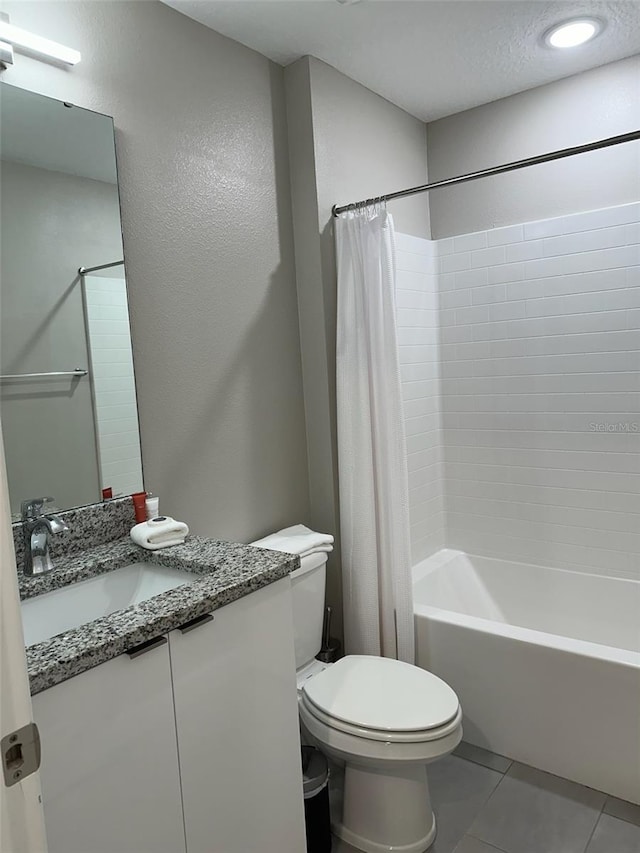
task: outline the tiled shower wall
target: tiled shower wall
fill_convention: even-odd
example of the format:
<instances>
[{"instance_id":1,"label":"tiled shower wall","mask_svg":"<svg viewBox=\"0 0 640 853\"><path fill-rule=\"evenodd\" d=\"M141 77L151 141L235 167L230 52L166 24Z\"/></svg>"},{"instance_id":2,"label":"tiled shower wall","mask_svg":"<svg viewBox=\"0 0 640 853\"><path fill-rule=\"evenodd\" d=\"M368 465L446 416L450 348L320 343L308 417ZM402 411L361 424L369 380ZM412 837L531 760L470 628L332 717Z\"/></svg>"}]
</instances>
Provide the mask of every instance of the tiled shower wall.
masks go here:
<instances>
[{"instance_id":1,"label":"tiled shower wall","mask_svg":"<svg viewBox=\"0 0 640 853\"><path fill-rule=\"evenodd\" d=\"M397 316L402 386L407 438L411 523L412 556L415 563L444 546L444 526L443 467L440 402L438 340L437 270L436 245L433 241L397 234L396 239L397 294Z\"/></svg>"},{"instance_id":2,"label":"tiled shower wall","mask_svg":"<svg viewBox=\"0 0 640 853\"><path fill-rule=\"evenodd\" d=\"M112 277L85 276L86 312L96 406L95 412L101 487L112 487L114 497L139 492L143 487L143 483L135 384L131 346L126 285L125 280Z\"/></svg>"},{"instance_id":3,"label":"tiled shower wall","mask_svg":"<svg viewBox=\"0 0 640 853\"><path fill-rule=\"evenodd\" d=\"M440 467L438 480L446 512L438 514L438 528L448 547L502 558L623 576L640 575L640 205L633 204L440 240L435 246L439 259L440 349L441 397L432 407L441 408L444 479ZM413 532L428 524L412 494ZM426 555L414 538L414 557ZM406 409L407 427L411 431L411 409ZM410 322L400 309L400 322Z\"/></svg>"}]
</instances>

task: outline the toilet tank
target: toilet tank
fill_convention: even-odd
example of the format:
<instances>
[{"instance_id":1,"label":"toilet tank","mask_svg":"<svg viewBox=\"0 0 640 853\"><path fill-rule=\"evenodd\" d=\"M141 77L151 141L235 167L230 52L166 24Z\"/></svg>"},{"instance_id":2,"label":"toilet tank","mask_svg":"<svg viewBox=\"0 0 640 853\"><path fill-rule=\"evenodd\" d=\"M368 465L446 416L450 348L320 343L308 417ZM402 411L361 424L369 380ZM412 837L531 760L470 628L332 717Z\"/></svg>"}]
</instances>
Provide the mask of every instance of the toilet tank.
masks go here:
<instances>
[{"instance_id":1,"label":"toilet tank","mask_svg":"<svg viewBox=\"0 0 640 853\"><path fill-rule=\"evenodd\" d=\"M327 553L315 553L301 559L301 567L291 573L293 605L294 639L296 663L296 670L312 661L320 650L322 645L322 631L324 608Z\"/></svg>"}]
</instances>

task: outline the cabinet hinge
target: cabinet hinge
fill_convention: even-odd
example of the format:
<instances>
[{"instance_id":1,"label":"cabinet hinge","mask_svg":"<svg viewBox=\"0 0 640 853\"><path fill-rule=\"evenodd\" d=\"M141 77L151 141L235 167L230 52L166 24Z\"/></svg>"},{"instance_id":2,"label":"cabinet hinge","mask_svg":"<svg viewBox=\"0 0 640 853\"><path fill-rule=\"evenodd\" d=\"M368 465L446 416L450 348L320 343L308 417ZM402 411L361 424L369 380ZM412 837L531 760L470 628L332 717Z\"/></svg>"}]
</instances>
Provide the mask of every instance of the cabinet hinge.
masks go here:
<instances>
[{"instance_id":1,"label":"cabinet hinge","mask_svg":"<svg viewBox=\"0 0 640 853\"><path fill-rule=\"evenodd\" d=\"M18 783L38 770L40 765L41 753L39 732L36 724L32 722L6 735L0 741L0 749L2 757L3 774L5 786L9 787Z\"/></svg>"}]
</instances>

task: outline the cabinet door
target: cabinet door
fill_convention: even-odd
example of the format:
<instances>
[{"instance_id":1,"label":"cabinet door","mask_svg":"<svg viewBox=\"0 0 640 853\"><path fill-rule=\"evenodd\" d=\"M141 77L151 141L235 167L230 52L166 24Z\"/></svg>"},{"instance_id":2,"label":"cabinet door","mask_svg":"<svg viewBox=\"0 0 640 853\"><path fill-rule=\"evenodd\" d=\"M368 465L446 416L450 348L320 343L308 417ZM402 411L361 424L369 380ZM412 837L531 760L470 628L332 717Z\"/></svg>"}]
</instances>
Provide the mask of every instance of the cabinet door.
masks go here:
<instances>
[{"instance_id":1,"label":"cabinet door","mask_svg":"<svg viewBox=\"0 0 640 853\"><path fill-rule=\"evenodd\" d=\"M169 635L188 853L305 853L305 838L290 583L289 577L215 611L214 619L185 634L175 630Z\"/></svg>"},{"instance_id":2,"label":"cabinet door","mask_svg":"<svg viewBox=\"0 0 640 853\"><path fill-rule=\"evenodd\" d=\"M33 701L34 716L42 739L42 790L49 853L184 853L185 847L168 647L166 642L132 659L125 654L38 694Z\"/></svg>"}]
</instances>

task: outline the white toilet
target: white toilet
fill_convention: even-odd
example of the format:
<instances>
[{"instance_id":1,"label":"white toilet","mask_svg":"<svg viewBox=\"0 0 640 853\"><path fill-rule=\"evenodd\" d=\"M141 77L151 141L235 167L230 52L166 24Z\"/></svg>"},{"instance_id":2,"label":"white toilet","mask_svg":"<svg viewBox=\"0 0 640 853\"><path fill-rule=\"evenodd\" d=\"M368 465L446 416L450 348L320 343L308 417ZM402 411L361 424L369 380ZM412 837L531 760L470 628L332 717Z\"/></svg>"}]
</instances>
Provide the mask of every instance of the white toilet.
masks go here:
<instances>
[{"instance_id":1,"label":"white toilet","mask_svg":"<svg viewBox=\"0 0 640 853\"><path fill-rule=\"evenodd\" d=\"M450 753L462 738L462 712L455 692L438 677L414 666L394 660L371 656L350 655L329 666L314 659L321 645L327 554L317 553L302 558L301 568L292 574L296 660L300 717L303 730L329 758L345 765L342 815L331 815L334 834L365 853L424 853L433 842L436 832L435 820L430 803L426 765Z\"/></svg>"}]
</instances>

